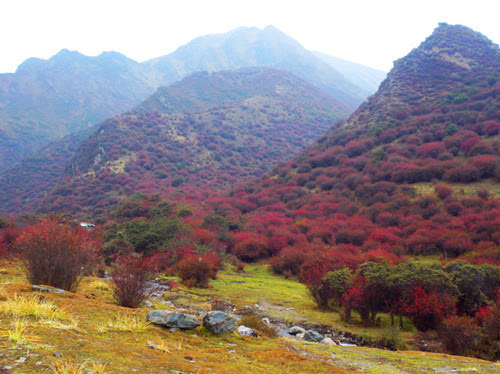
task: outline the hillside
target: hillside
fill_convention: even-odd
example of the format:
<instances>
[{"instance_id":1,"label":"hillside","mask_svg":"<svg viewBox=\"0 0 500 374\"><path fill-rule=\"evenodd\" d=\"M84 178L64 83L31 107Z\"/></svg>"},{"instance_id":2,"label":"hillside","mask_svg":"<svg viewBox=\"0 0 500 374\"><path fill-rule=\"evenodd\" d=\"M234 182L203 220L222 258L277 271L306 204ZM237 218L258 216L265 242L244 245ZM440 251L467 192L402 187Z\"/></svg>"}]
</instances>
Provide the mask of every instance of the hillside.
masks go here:
<instances>
[{"instance_id":1,"label":"hillside","mask_svg":"<svg viewBox=\"0 0 500 374\"><path fill-rule=\"evenodd\" d=\"M197 38L168 55L147 61L143 63L159 74L160 80L172 82L196 71L206 71L210 72L254 66L269 67L288 71L321 89L338 101L343 103L348 109L353 110L374 90L368 92L354 84L350 76L343 74L305 48L294 39L272 26L263 29L242 27L223 34L208 35Z\"/></svg>"},{"instance_id":2,"label":"hillside","mask_svg":"<svg viewBox=\"0 0 500 374\"><path fill-rule=\"evenodd\" d=\"M0 203L1 211L6 212L32 212L35 208L34 204L52 190L58 182L63 176L66 168L82 141L92 133L96 129L90 128L67 136L49 143L38 150L32 155L25 158L6 170L0 177Z\"/></svg>"},{"instance_id":3,"label":"hillside","mask_svg":"<svg viewBox=\"0 0 500 374\"><path fill-rule=\"evenodd\" d=\"M181 190L197 193L226 188L261 175L271 167L298 153L345 115L346 111L341 105L314 87L286 72L261 67L228 72L195 74L174 85L161 89L132 112L105 121L96 132L83 142L67 171L66 181L60 184L45 201L42 209L79 211L83 208L91 208L113 206L119 199L140 191L148 193Z\"/></svg>"},{"instance_id":4,"label":"hillside","mask_svg":"<svg viewBox=\"0 0 500 374\"><path fill-rule=\"evenodd\" d=\"M20 65L14 74L0 74L0 160L0 172L4 170L46 143L72 133L86 129L113 115L118 114L136 105L153 92L154 86L142 65L116 52L107 52L95 57L89 57L73 51L64 50L47 60L31 58Z\"/></svg>"},{"instance_id":5,"label":"hillside","mask_svg":"<svg viewBox=\"0 0 500 374\"><path fill-rule=\"evenodd\" d=\"M238 213L245 214L249 235L248 243L264 243L246 259L277 255L276 261L288 255L300 261L323 256L324 271L345 266L355 268L367 258L382 258L393 263L403 261L402 255L437 255L446 258L464 256L475 261L498 263L500 226L498 221L500 205L498 184L499 178L500 53L498 47L482 35L465 27L441 24L429 38L407 56L397 61L378 91L341 125L334 127L298 157L276 168L269 174L213 201L213 207L229 200ZM278 252L286 247L288 252Z\"/></svg>"}]
</instances>

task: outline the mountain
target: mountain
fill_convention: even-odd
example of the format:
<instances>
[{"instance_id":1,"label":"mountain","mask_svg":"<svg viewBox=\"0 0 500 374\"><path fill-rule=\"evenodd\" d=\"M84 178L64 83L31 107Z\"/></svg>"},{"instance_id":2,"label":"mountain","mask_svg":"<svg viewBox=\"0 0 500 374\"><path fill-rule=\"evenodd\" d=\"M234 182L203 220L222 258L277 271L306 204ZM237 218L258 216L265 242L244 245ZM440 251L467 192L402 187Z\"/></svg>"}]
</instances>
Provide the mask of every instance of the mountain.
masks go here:
<instances>
[{"instance_id":1,"label":"mountain","mask_svg":"<svg viewBox=\"0 0 500 374\"><path fill-rule=\"evenodd\" d=\"M341 59L337 57L314 51L314 55L330 65L350 81L363 90L367 96L369 96L376 92L380 84L385 78L387 74L386 72L368 67L360 64Z\"/></svg>"},{"instance_id":2,"label":"mountain","mask_svg":"<svg viewBox=\"0 0 500 374\"><path fill-rule=\"evenodd\" d=\"M235 71L211 73L198 73L168 87L159 89L155 94L131 112L104 121L97 130L81 144L67 170L65 178L48 196L41 206L41 211L60 210L102 212L122 198L137 192L155 193L181 190L193 194L205 193L232 186L261 175L277 164L297 154L346 114L347 110L325 93L287 72L266 68L248 68Z\"/></svg>"},{"instance_id":3,"label":"mountain","mask_svg":"<svg viewBox=\"0 0 500 374\"><path fill-rule=\"evenodd\" d=\"M226 33L202 36L197 38L168 55L147 61L143 63L159 75L158 80L162 81L173 82L196 71L206 71L210 72L235 69L245 67L271 67L288 71L314 85L344 104L352 111L370 94L354 84L341 73L306 49L294 39L272 26L263 29L242 27Z\"/></svg>"},{"instance_id":4,"label":"mountain","mask_svg":"<svg viewBox=\"0 0 500 374\"><path fill-rule=\"evenodd\" d=\"M107 52L95 57L89 57L73 51L64 50L47 60L32 58L27 60L19 66L14 74L0 74L0 172L5 169L44 144L74 132L86 129L111 116L130 109L151 94L156 86L152 84L150 76L140 64L116 52Z\"/></svg>"},{"instance_id":5,"label":"mountain","mask_svg":"<svg viewBox=\"0 0 500 374\"><path fill-rule=\"evenodd\" d=\"M75 51L62 50L48 60L32 58L22 63L14 74L0 74L0 173L46 144L70 134L96 125L105 119L131 109L145 99L159 87L173 83L195 72L206 71L210 72L256 66L282 69L290 72L318 87L344 105L349 112L353 111L372 91L357 86L352 80L359 81L357 75L349 73L343 74L305 49L297 41L271 26L261 30L254 28L241 28L222 34L199 37L168 55L147 61L141 64L115 52L107 52L95 57L85 56Z\"/></svg>"},{"instance_id":6,"label":"mountain","mask_svg":"<svg viewBox=\"0 0 500 374\"><path fill-rule=\"evenodd\" d=\"M399 256L405 254L439 254L452 257L463 255L482 256L484 261L498 262L500 238L500 203L498 185L500 178L500 52L499 47L484 36L464 26L441 24L433 34L407 56L397 61L375 95L357 109L344 123L334 127L296 158L275 168L270 174L246 184L211 202L214 209L223 202L230 203L236 211L231 214L244 214L250 236L262 235L258 243L285 243L280 246L273 245L259 252L259 256L278 254L282 247L294 248L293 256L303 253L307 245L322 248L341 248L343 261L354 261L360 252L378 251L375 255ZM280 222L280 227L273 232L269 222Z\"/></svg>"}]
</instances>

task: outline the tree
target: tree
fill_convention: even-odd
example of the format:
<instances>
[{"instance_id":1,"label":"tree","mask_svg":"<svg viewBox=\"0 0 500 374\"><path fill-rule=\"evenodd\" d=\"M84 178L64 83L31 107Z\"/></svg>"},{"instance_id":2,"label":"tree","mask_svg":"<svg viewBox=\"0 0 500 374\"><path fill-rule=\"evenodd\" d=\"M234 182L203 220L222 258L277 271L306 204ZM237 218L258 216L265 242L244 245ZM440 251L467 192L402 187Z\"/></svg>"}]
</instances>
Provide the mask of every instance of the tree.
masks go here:
<instances>
[{"instance_id":1,"label":"tree","mask_svg":"<svg viewBox=\"0 0 500 374\"><path fill-rule=\"evenodd\" d=\"M97 260L98 240L90 233L78 227L73 227L54 218L47 218L42 221L26 228L15 243L15 250L19 255L21 262L21 266L30 283L47 285L74 292L78 285L84 272L89 272Z\"/></svg>"}]
</instances>

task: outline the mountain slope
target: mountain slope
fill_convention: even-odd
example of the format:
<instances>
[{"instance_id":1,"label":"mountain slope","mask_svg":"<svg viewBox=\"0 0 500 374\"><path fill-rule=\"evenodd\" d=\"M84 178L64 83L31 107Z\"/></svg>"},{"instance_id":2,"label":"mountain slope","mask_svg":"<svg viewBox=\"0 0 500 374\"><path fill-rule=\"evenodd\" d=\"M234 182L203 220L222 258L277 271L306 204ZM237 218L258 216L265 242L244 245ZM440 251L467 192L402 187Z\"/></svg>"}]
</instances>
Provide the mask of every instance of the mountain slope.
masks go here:
<instances>
[{"instance_id":1,"label":"mountain slope","mask_svg":"<svg viewBox=\"0 0 500 374\"><path fill-rule=\"evenodd\" d=\"M263 29L242 27L223 34L208 35L197 38L168 55L147 61L144 64L160 74L159 80L173 82L191 73L198 71L206 71L210 72L254 66L271 67L288 71L318 87L345 105L352 110L364 100L368 94L351 82L331 66L317 57L293 39L271 25Z\"/></svg>"},{"instance_id":2,"label":"mountain slope","mask_svg":"<svg viewBox=\"0 0 500 374\"><path fill-rule=\"evenodd\" d=\"M14 74L0 74L0 172L47 142L90 127L109 117L131 108L152 93L154 88L147 73L142 65L116 52L107 52L95 57L84 56L77 52L63 50L48 60L31 58L22 63Z\"/></svg>"},{"instance_id":3,"label":"mountain slope","mask_svg":"<svg viewBox=\"0 0 500 374\"><path fill-rule=\"evenodd\" d=\"M54 141L42 147L34 154L25 158L9 168L0 176L0 211L5 212L33 212L35 208L34 204L52 190L63 176L66 168L82 141L93 132L94 128L89 128Z\"/></svg>"},{"instance_id":4,"label":"mountain slope","mask_svg":"<svg viewBox=\"0 0 500 374\"><path fill-rule=\"evenodd\" d=\"M338 71L345 77L363 90L366 94L368 96L376 92L380 84L385 78L387 74L386 72L338 58L330 55L314 51L314 55L326 62Z\"/></svg>"},{"instance_id":5,"label":"mountain slope","mask_svg":"<svg viewBox=\"0 0 500 374\"><path fill-rule=\"evenodd\" d=\"M127 114L106 120L95 133L83 142L68 169L67 180L53 191L43 205L42 210L63 210L80 211L86 209L102 211L104 207L115 204L120 198L139 191L148 193L174 191L179 188L196 193L226 188L263 174L272 166L295 155L347 113L340 104L304 81L286 72L263 68L251 68L235 71L212 73L199 73L169 87L160 89L142 105Z\"/></svg>"},{"instance_id":6,"label":"mountain slope","mask_svg":"<svg viewBox=\"0 0 500 374\"><path fill-rule=\"evenodd\" d=\"M213 202L214 206L228 199L239 213L246 213L252 233L259 232L270 244L287 237L286 245L297 246L297 252L303 252L306 247L302 240L322 248L349 245L351 254L375 250L388 251L394 254L440 254L453 257L472 253L498 263L500 235L500 205L498 185L500 178L500 122L500 52L498 47L482 35L465 27L441 24L429 38L407 56L398 61L377 92L342 124L333 128L297 158L276 168L267 177L250 183ZM278 233L272 233L268 223L273 220L283 222ZM275 255L281 247L274 247L266 253Z\"/></svg>"}]
</instances>

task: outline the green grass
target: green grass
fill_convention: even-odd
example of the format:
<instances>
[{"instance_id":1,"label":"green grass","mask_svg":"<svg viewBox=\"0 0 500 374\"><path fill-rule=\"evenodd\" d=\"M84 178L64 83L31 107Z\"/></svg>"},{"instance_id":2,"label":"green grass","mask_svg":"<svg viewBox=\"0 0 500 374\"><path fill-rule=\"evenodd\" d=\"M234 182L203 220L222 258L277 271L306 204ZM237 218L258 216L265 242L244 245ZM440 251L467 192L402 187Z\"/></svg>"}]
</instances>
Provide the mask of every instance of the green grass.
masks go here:
<instances>
[{"instance_id":1,"label":"green grass","mask_svg":"<svg viewBox=\"0 0 500 374\"><path fill-rule=\"evenodd\" d=\"M237 272L234 267L227 266L224 270L220 271L216 280L211 280L209 289L193 288L188 290L182 287L175 291L166 294L166 299L171 299L177 305L188 306L196 305L201 309L209 310L209 301L215 298L227 299L236 305L238 310L242 310L246 306L251 306L255 308L255 304L259 305L263 314L271 318L282 320L291 324L307 323L311 324L326 325L371 339L381 339L390 325L390 315L379 313L380 326L364 326L357 315L353 312L353 323L347 325L341 321L338 313L334 311L327 311L317 308L305 285L294 279L274 275L267 265L247 265L244 272ZM413 330L405 317L404 322L405 329L399 333L403 343L413 336Z\"/></svg>"},{"instance_id":2,"label":"green grass","mask_svg":"<svg viewBox=\"0 0 500 374\"><path fill-rule=\"evenodd\" d=\"M485 188L489 190L491 198L492 197L500 198L500 184L492 180L482 180L482 181L471 183L451 183L443 181L439 181L439 184L447 186L453 189L454 193L460 197L465 197L476 196L477 191ZM434 192L433 184L428 182L424 183L420 183L412 184L416 191L420 195L433 194Z\"/></svg>"}]
</instances>

